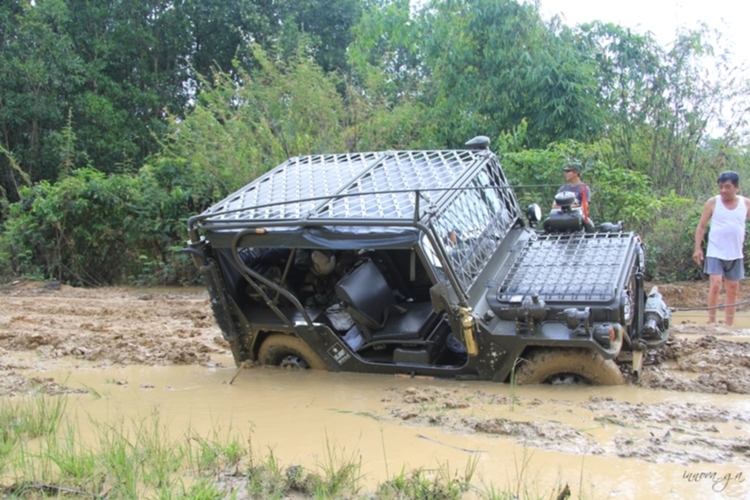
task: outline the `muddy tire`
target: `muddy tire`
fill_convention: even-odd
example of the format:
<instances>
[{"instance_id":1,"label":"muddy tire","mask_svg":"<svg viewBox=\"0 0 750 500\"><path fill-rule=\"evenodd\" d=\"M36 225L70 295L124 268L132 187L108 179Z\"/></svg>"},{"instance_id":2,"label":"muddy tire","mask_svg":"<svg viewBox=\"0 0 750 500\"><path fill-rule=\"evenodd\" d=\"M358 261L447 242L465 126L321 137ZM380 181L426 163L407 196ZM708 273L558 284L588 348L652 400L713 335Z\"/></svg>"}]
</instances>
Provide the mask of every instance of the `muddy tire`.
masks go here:
<instances>
[{"instance_id":1,"label":"muddy tire","mask_svg":"<svg viewBox=\"0 0 750 500\"><path fill-rule=\"evenodd\" d=\"M539 384L547 382L556 383L587 383L595 385L620 385L624 383L623 375L614 361L605 359L597 353L587 349L539 349L532 352L524 361L520 361L515 373L516 377L516 383L520 385Z\"/></svg>"},{"instance_id":2,"label":"muddy tire","mask_svg":"<svg viewBox=\"0 0 750 500\"><path fill-rule=\"evenodd\" d=\"M263 365L279 366L283 368L296 369L304 369L309 368L323 370L328 370L327 366L320 358L304 341L297 337L291 335L281 334L273 334L266 339L261 346L258 355L258 362Z\"/></svg>"}]
</instances>

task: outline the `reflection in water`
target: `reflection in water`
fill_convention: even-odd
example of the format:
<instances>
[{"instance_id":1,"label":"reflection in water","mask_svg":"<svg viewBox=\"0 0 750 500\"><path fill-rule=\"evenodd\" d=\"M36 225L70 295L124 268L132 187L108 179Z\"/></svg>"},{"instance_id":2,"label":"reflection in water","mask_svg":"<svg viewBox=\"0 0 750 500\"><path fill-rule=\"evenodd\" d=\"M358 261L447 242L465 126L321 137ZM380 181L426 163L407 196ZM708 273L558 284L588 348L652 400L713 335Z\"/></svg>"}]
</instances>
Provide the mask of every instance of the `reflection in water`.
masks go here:
<instances>
[{"instance_id":1,"label":"reflection in water","mask_svg":"<svg viewBox=\"0 0 750 500\"><path fill-rule=\"evenodd\" d=\"M733 416L750 414L749 398L736 395L689 394L624 387L510 386L505 384L409 379L386 376L254 368L243 371L230 386L235 369L230 358L220 358L225 368L209 368L197 366L78 368L63 367L41 374L73 387L90 387L103 396L97 399L87 394L70 396L69 412L77 418L98 421L137 420L157 410L176 438L189 428L203 436L240 434L251 441L253 451L265 457L271 449L283 466L299 464L314 468L326 461L326 450L332 448L343 456L360 456L367 487L411 469L446 466L462 475L469 458L478 453L479 465L473 483L481 488L514 486L521 473L529 490L546 498L557 485L569 483L575 498L750 498L750 481L737 481L737 473L750 474L747 458L731 452L718 462L679 463L704 448L709 461L725 440L745 439L748 421L733 421ZM721 493L713 492L724 483L714 481L730 475ZM679 420L694 411L697 419ZM514 394L519 403L511 404Z\"/></svg>"}]
</instances>

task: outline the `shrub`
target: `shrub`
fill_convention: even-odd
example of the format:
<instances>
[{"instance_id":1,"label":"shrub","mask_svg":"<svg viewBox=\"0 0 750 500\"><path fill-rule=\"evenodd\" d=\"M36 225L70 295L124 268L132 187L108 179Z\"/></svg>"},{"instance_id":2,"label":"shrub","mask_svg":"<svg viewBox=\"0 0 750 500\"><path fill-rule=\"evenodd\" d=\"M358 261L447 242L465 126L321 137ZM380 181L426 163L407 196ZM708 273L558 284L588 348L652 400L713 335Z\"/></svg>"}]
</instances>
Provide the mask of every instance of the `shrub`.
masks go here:
<instances>
[{"instance_id":1,"label":"shrub","mask_svg":"<svg viewBox=\"0 0 750 500\"><path fill-rule=\"evenodd\" d=\"M43 181L31 187L21 188L22 201L10 205L4 231L0 239L1 257L12 274L51 278L75 284L100 285L117 283L127 276L138 273L141 252L159 244L157 232L149 222L153 220L156 202L151 185L145 190L140 178L126 175L106 175L89 167L74 172L53 184Z\"/></svg>"}]
</instances>

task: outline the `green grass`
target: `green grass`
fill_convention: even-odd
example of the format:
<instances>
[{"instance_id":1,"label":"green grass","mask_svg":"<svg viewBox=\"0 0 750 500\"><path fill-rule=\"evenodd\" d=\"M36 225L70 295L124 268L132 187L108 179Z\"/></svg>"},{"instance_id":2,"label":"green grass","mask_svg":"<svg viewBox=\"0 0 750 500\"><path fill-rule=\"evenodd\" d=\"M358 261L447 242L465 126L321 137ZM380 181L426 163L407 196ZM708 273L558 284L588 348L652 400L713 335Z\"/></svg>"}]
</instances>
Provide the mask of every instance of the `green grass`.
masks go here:
<instances>
[{"instance_id":1,"label":"green grass","mask_svg":"<svg viewBox=\"0 0 750 500\"><path fill-rule=\"evenodd\" d=\"M61 423L62 418L65 412L67 400L63 398L38 395L34 395L24 398L15 399L5 398L0 399L0 474L4 474L10 465L16 451L24 442L56 433Z\"/></svg>"},{"instance_id":2,"label":"green grass","mask_svg":"<svg viewBox=\"0 0 750 500\"><path fill-rule=\"evenodd\" d=\"M324 478L316 486L316 497L321 498L337 498L343 495L344 496L356 494L359 488L358 485L362 478L361 471L361 457L357 456L356 453L347 454L344 448L339 449L335 446L326 437L326 450L323 462L317 465L322 472Z\"/></svg>"},{"instance_id":3,"label":"green grass","mask_svg":"<svg viewBox=\"0 0 750 500\"><path fill-rule=\"evenodd\" d=\"M104 396L94 388L85 384L80 384L88 391L90 395L96 399L100 399Z\"/></svg>"},{"instance_id":4,"label":"green grass","mask_svg":"<svg viewBox=\"0 0 750 500\"><path fill-rule=\"evenodd\" d=\"M376 492L376 499L408 500L413 498L443 500L456 500L462 498L464 494L472 490L471 481L478 464L478 457L476 456L468 460L463 476L459 477L458 473L452 472L448 464L442 464L436 469L418 469L407 473L403 468L399 475L379 485Z\"/></svg>"},{"instance_id":5,"label":"green grass","mask_svg":"<svg viewBox=\"0 0 750 500\"><path fill-rule=\"evenodd\" d=\"M499 490L493 485L479 489L473 482L480 456L472 455L462 472L454 471L446 462L433 469L402 470L395 476L389 478L377 486L374 493L363 491L362 456L326 439L323 457L311 470L301 465L284 465L271 448L263 453L252 452L251 441L232 429L222 431L217 425L207 437L188 429L178 438L171 438L170 426L156 411L139 420L104 423L88 419L63 419L68 404L65 396L35 396L16 400L0 397L0 498L35 499L43 498L174 499L206 500L240 498L282 499L289 498L332 499L407 499L456 500L466 497L491 500L516 498L521 499L556 498L559 490L541 496L527 488L530 453L517 461L515 486ZM85 425L88 432L82 432L81 425Z\"/></svg>"},{"instance_id":6,"label":"green grass","mask_svg":"<svg viewBox=\"0 0 750 500\"><path fill-rule=\"evenodd\" d=\"M527 361L524 359L519 357L515 359L515 360L511 368L510 378L509 382L510 388L510 394L509 401L510 411L513 412L515 405L520 403L516 396L517 388L518 387L516 375L516 369L519 364Z\"/></svg>"}]
</instances>

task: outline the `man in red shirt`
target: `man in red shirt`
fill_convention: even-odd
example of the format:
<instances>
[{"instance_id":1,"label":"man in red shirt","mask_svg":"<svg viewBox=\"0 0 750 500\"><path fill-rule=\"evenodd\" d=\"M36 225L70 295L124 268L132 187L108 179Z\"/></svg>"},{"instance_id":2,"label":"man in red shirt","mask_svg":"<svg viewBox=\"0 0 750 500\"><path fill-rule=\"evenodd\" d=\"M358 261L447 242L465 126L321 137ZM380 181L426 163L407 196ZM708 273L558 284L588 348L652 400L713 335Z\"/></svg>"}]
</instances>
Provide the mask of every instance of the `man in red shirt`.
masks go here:
<instances>
[{"instance_id":1,"label":"man in red shirt","mask_svg":"<svg viewBox=\"0 0 750 500\"><path fill-rule=\"evenodd\" d=\"M576 208L581 206L585 195L585 199L588 203L591 199L591 195L589 187L583 183L580 177L583 167L581 163L577 161L572 161L565 163L563 170L566 182L557 192L573 192L577 198L571 208ZM559 208L554 202L552 209Z\"/></svg>"}]
</instances>

